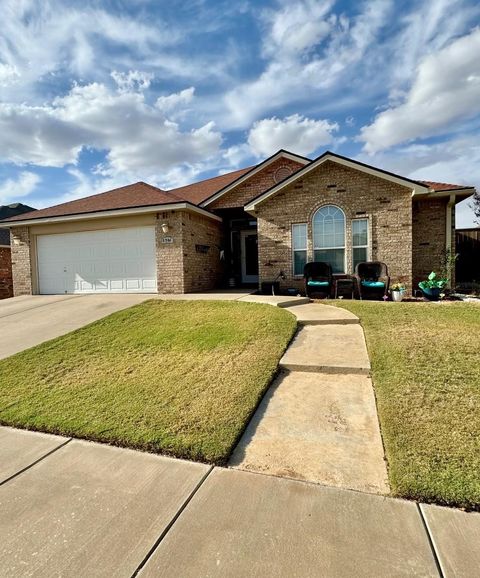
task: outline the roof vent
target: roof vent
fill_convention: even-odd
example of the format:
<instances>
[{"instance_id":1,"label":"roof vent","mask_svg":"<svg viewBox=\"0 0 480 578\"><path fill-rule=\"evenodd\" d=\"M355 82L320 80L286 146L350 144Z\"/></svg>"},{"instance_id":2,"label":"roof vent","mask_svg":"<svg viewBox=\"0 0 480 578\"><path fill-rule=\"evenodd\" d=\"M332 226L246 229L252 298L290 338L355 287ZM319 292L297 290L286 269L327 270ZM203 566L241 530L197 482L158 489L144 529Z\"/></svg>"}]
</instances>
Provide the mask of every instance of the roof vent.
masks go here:
<instances>
[{"instance_id":1,"label":"roof vent","mask_svg":"<svg viewBox=\"0 0 480 578\"><path fill-rule=\"evenodd\" d=\"M278 183L284 180L289 177L292 173L293 172L291 168L287 166L280 166L282 167L278 168L274 174L274 179L275 183Z\"/></svg>"}]
</instances>

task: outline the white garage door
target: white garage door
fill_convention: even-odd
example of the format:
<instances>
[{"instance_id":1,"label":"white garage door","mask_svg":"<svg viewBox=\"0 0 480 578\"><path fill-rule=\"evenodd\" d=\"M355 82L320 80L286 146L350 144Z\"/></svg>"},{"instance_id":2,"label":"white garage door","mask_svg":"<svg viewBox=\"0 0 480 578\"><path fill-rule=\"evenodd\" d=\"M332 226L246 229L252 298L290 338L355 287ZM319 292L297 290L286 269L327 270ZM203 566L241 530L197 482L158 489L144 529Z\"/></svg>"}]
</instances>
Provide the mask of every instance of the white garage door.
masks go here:
<instances>
[{"instance_id":1,"label":"white garage door","mask_svg":"<svg viewBox=\"0 0 480 578\"><path fill-rule=\"evenodd\" d=\"M155 235L154 227L126 228L51 235L41 235L37 237L37 254L39 289L40 294L93 293L117 292L122 293L147 293L156 292L157 286L156 276Z\"/></svg>"}]
</instances>

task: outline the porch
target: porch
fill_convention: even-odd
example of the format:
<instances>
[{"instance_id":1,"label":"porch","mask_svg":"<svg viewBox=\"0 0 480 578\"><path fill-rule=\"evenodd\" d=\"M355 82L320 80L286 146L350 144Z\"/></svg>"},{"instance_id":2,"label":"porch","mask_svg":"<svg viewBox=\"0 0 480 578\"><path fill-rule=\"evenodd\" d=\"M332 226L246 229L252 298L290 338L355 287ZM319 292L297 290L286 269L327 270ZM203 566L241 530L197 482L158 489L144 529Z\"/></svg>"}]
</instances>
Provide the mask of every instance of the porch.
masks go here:
<instances>
[{"instance_id":1,"label":"porch","mask_svg":"<svg viewBox=\"0 0 480 578\"><path fill-rule=\"evenodd\" d=\"M259 277L257 220L240 208L224 209L215 212L223 219L224 227L224 251L225 265L223 287L258 289Z\"/></svg>"}]
</instances>

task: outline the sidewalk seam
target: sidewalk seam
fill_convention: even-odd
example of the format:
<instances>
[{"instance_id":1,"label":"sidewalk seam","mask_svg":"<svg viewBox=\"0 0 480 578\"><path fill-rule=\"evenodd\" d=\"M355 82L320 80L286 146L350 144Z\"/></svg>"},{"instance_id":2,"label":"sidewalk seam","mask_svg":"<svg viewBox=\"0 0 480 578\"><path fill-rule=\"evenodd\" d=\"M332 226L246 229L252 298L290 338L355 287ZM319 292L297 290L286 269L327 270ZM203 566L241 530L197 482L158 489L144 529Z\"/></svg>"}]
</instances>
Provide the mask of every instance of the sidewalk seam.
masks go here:
<instances>
[{"instance_id":1,"label":"sidewalk seam","mask_svg":"<svg viewBox=\"0 0 480 578\"><path fill-rule=\"evenodd\" d=\"M6 479L0 482L0 487L33 467L37 464L57 451L69 443L72 439L71 437L64 442L58 446L54 448L30 464L12 475Z\"/></svg>"},{"instance_id":2,"label":"sidewalk seam","mask_svg":"<svg viewBox=\"0 0 480 578\"><path fill-rule=\"evenodd\" d=\"M445 578L445 574L444 574L439 556L438 556L436 548L428 526L428 523L424 516L421 506L421 504L417 502L416 504L427 538L437 569L441 578Z\"/></svg>"},{"instance_id":3,"label":"sidewalk seam","mask_svg":"<svg viewBox=\"0 0 480 578\"><path fill-rule=\"evenodd\" d=\"M163 540L198 491L215 467L211 465L207 472L203 476L185 500L156 540L143 559L132 574L131 578L135 578L145 566Z\"/></svg>"}]
</instances>

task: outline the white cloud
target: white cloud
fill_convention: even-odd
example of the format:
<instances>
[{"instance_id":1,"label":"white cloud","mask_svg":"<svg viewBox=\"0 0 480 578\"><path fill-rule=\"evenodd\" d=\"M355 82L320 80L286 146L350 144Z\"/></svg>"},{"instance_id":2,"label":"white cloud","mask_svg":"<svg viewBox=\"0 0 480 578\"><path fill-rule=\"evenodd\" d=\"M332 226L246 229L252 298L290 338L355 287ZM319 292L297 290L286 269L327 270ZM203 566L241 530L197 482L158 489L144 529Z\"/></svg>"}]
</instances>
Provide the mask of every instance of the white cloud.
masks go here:
<instances>
[{"instance_id":1,"label":"white cloud","mask_svg":"<svg viewBox=\"0 0 480 578\"><path fill-rule=\"evenodd\" d=\"M471 4L464 0L427 0L429 1L416 3L414 10L399 15L400 30L393 37L389 48L391 55L390 60L396 64L391 67L389 85L391 99L395 101L405 96L405 90L408 89L417 72L418 65L426 55L435 53L441 50L455 39L469 31L471 22L477 22L480 14L480 5Z\"/></svg>"},{"instance_id":2,"label":"white cloud","mask_svg":"<svg viewBox=\"0 0 480 578\"><path fill-rule=\"evenodd\" d=\"M264 46L265 54L278 56L279 51L288 55L301 53L315 46L327 36L335 22L335 17L326 18L334 3L332 0L321 2L314 0L306 0L294 3L287 3L278 10L267 10L263 16L269 30L269 37Z\"/></svg>"},{"instance_id":3,"label":"white cloud","mask_svg":"<svg viewBox=\"0 0 480 578\"><path fill-rule=\"evenodd\" d=\"M40 1L34 0L2 0L2 29L0 37L0 58L18 73L18 80L11 88L9 94L23 101L27 91L41 99L36 84L39 80L51 80L54 76L65 72L81 78L102 79L110 74L112 69L120 69L128 60L128 55L135 55L134 61L148 62L150 58L161 58L162 51L177 44L182 39L182 32L166 26L159 18L149 21L139 16L133 18L128 14L102 8L100 3L83 2L77 5L59 0Z\"/></svg>"},{"instance_id":4,"label":"white cloud","mask_svg":"<svg viewBox=\"0 0 480 578\"><path fill-rule=\"evenodd\" d=\"M369 49L376 43L379 32L388 22L393 4L391 0L366 0L359 14L350 19L343 15L329 14L332 5L328 2L324 4L307 0L303 0L290 6L282 7L278 13L267 12L263 51L270 59L264 71L254 80L234 88L225 95L225 105L228 111L225 123L236 128L244 128L260 115L288 104L305 102L311 100L318 103L326 99L346 81L351 86L352 79L370 70L370 80L365 85L365 91L376 82L371 76L372 60L366 57ZM336 104L336 99L328 104L331 108Z\"/></svg>"},{"instance_id":5,"label":"white cloud","mask_svg":"<svg viewBox=\"0 0 480 578\"><path fill-rule=\"evenodd\" d=\"M0 204L5 204L15 202L20 198L25 197L31 194L39 183L41 179L40 176L32 172L24 171L19 174L17 179L8 179L1 183L0 184Z\"/></svg>"},{"instance_id":6,"label":"white cloud","mask_svg":"<svg viewBox=\"0 0 480 578\"><path fill-rule=\"evenodd\" d=\"M148 89L155 74L136 70L131 70L127 72L112 71L111 75L118 87L120 91L139 91Z\"/></svg>"},{"instance_id":7,"label":"white cloud","mask_svg":"<svg viewBox=\"0 0 480 578\"><path fill-rule=\"evenodd\" d=\"M414 179L442 182L476 187L480 191L480 141L475 134L465 136L430 144L415 144L403 146L371 155L364 154L359 156L360 160ZM470 207L471 201L467 200L457 205L457 227L463 227L474 226L474 214Z\"/></svg>"},{"instance_id":8,"label":"white cloud","mask_svg":"<svg viewBox=\"0 0 480 578\"><path fill-rule=\"evenodd\" d=\"M380 113L371 125L363 127L359 139L365 142L365 150L371 154L401 143L444 133L452 130L455 122L480 114L480 27L469 34L456 40L437 53L426 56L420 64L415 81L404 102Z\"/></svg>"},{"instance_id":9,"label":"white cloud","mask_svg":"<svg viewBox=\"0 0 480 578\"><path fill-rule=\"evenodd\" d=\"M13 84L19 80L20 75L16 66L6 63L0 63L0 86L6 87Z\"/></svg>"},{"instance_id":10,"label":"white cloud","mask_svg":"<svg viewBox=\"0 0 480 578\"><path fill-rule=\"evenodd\" d=\"M315 120L295 114L282 119L276 118L264 119L255 123L249 133L248 143L256 156L268 156L282 148L304 155L308 155L316 150L321 146L333 142L332 132L338 130L338 125L325 120Z\"/></svg>"},{"instance_id":11,"label":"white cloud","mask_svg":"<svg viewBox=\"0 0 480 578\"><path fill-rule=\"evenodd\" d=\"M229 146L223 153L222 157L226 163L223 172L228 172L232 170L232 168L237 168L245 165L249 162L251 162L252 156L252 152L250 146L246 143L241 143L241 144Z\"/></svg>"},{"instance_id":12,"label":"white cloud","mask_svg":"<svg viewBox=\"0 0 480 578\"><path fill-rule=\"evenodd\" d=\"M219 153L222 137L212 122L186 131L165 116L158 108L147 103L143 93L124 90L117 92L98 82L83 86L74 86L67 95L55 99L52 103L37 107L25 105L0 105L0 159L16 163L59 167L76 162L83 147L107 151L106 161L102 171L159 171L171 169L176 163L188 163L203 162Z\"/></svg>"},{"instance_id":13,"label":"white cloud","mask_svg":"<svg viewBox=\"0 0 480 578\"><path fill-rule=\"evenodd\" d=\"M194 87L190 87L179 92L171 94L167 96L161 96L157 99L156 103L156 107L160 110L166 113L172 111L180 106L184 106L190 103L193 99L195 90Z\"/></svg>"}]
</instances>

